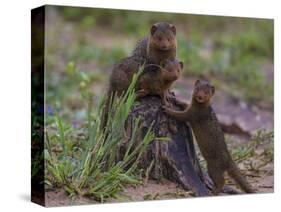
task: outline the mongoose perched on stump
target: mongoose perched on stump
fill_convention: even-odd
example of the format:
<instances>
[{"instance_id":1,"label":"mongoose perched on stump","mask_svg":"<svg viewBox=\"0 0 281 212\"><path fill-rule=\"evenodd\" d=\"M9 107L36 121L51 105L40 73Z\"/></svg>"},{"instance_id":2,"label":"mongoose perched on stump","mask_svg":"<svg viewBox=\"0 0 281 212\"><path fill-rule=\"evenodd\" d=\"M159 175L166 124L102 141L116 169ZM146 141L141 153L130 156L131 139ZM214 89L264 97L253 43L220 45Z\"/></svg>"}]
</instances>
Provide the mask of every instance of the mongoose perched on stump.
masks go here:
<instances>
[{"instance_id":1,"label":"mongoose perched on stump","mask_svg":"<svg viewBox=\"0 0 281 212\"><path fill-rule=\"evenodd\" d=\"M168 101L167 101L169 89L174 81L176 81L179 77L183 67L183 63L177 60L172 60L166 59L160 63L160 66L152 64L148 65L147 68L144 69L144 73L142 73L138 80L137 87L137 98L143 97L147 95L157 95L161 97L162 102L164 105L168 105Z\"/></svg>"},{"instance_id":2,"label":"mongoose perched on stump","mask_svg":"<svg viewBox=\"0 0 281 212\"><path fill-rule=\"evenodd\" d=\"M115 94L119 96L126 91L131 82L133 75L138 72L141 66L145 64L147 65L150 64L160 65L160 62L166 59L174 60L176 56L177 41L176 36L176 27L166 22L159 22L154 24L153 24L150 30L150 35L139 42L138 43L131 56L123 59L117 64L113 68L110 77L108 90L104 108L103 113L102 123L102 127L104 127L107 119L107 113L110 101L110 97L114 96Z\"/></svg>"}]
</instances>

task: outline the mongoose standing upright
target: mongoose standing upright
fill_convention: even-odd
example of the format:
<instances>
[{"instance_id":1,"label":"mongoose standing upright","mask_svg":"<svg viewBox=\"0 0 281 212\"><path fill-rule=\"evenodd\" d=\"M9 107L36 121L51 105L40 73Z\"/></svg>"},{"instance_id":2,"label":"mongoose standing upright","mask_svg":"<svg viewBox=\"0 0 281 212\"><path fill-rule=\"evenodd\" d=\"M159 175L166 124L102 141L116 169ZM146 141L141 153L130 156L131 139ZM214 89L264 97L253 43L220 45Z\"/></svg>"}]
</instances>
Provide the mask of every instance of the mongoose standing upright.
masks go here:
<instances>
[{"instance_id":1,"label":"mongoose standing upright","mask_svg":"<svg viewBox=\"0 0 281 212\"><path fill-rule=\"evenodd\" d=\"M183 68L183 63L177 60L178 59L172 60L166 59L160 63L160 66L152 64L148 65L144 70L144 73L142 73L138 80L137 85L137 98L143 97L147 95L157 95L161 97L162 102L164 105L168 105L168 100L167 102L168 94L168 90L171 86L173 82L179 78L181 71Z\"/></svg>"},{"instance_id":2,"label":"mongoose standing upright","mask_svg":"<svg viewBox=\"0 0 281 212\"><path fill-rule=\"evenodd\" d=\"M226 145L223 132L220 127L217 117L210 104L210 101L215 92L215 88L206 81L197 80L194 87L191 105L183 111L175 111L164 106L163 107L165 112L178 120L190 123L199 147L202 154L206 160L208 172L214 183L215 187L212 192L216 195L219 194L223 187L225 182L224 177L224 173L227 172L239 185L246 193L254 193L254 191L243 176L235 163L232 159Z\"/></svg>"}]
</instances>

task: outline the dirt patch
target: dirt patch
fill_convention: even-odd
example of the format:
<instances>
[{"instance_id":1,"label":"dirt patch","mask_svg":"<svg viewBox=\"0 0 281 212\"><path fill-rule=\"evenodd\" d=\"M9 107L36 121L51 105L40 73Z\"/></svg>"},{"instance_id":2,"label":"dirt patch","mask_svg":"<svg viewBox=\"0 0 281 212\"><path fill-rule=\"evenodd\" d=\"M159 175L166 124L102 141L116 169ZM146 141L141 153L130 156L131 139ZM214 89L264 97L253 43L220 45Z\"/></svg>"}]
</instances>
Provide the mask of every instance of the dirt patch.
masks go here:
<instances>
[{"instance_id":1,"label":"dirt patch","mask_svg":"<svg viewBox=\"0 0 281 212\"><path fill-rule=\"evenodd\" d=\"M193 197L192 192L186 191L177 184L165 179L159 182L153 180L149 180L146 185L142 185L135 187L129 185L122 194L119 199L112 199L107 201L107 203L129 202L134 201L159 200L175 199L182 198L186 198ZM74 199L69 198L66 192L62 189L57 189L53 190L46 191L46 207L62 206L71 205L96 204L100 204L100 203L92 199L84 197L77 197ZM248 174L247 178L250 184L260 193L271 193L275 191L273 187L274 183L274 175L269 175L265 172L263 175L258 175ZM227 184L228 187L239 192L239 189L233 181L228 179ZM221 193L220 196L229 195L225 193Z\"/></svg>"},{"instance_id":2,"label":"dirt patch","mask_svg":"<svg viewBox=\"0 0 281 212\"><path fill-rule=\"evenodd\" d=\"M183 189L177 184L172 182L165 179L164 179L160 182L158 182L153 180L149 180L146 185L142 185L137 187L130 187L126 188L125 194L126 194L131 197L131 201L156 200L154 199L156 199L160 200L177 198L192 197L191 192L186 191Z\"/></svg>"},{"instance_id":3,"label":"dirt patch","mask_svg":"<svg viewBox=\"0 0 281 212\"><path fill-rule=\"evenodd\" d=\"M111 203L124 202L134 201L155 200L159 200L179 198L192 197L191 193L183 189L177 184L164 179L160 182L158 182L153 180L149 180L145 185L135 186L130 186L126 187L125 191L120 194L119 199L111 199L107 201ZM76 197L75 199L71 199L63 189L53 189L55 190L50 190L46 192L46 207L61 206L70 205L91 204L95 204L100 203L92 199L85 197Z\"/></svg>"}]
</instances>

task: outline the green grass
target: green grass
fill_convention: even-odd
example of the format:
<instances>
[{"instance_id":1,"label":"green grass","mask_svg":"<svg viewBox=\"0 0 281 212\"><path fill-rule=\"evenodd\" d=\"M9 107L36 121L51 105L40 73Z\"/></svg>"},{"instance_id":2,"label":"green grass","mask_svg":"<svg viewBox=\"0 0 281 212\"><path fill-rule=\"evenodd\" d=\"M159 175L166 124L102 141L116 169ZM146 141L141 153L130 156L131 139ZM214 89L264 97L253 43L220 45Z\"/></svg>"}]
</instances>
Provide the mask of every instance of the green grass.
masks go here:
<instances>
[{"instance_id":1,"label":"green grass","mask_svg":"<svg viewBox=\"0 0 281 212\"><path fill-rule=\"evenodd\" d=\"M48 118L50 123L46 136L44 153L46 164L46 173L45 184L51 187L62 187L70 196L74 198L80 195L85 196L89 196L97 201L103 202L110 198L119 198L120 191L123 191L125 185L132 184L136 185L142 183L138 167L138 163L148 144L154 139L154 135L149 128L141 143L133 148L135 142L139 134L139 119L134 120L135 123L131 135L125 137L125 122L134 103L135 97L134 86L136 82L137 76L134 76L132 83L126 93L119 98L114 98L108 113L108 118L105 129L101 129L101 117L104 100L101 100L97 109L93 110L92 99L91 93L84 87L80 90L84 100L88 102L88 119L84 129L75 129L69 124L65 123L58 113L54 116ZM74 64L70 63L67 68L68 74L75 75L82 74L76 70ZM119 155L119 150L120 146L125 140L128 144L125 155ZM83 133L84 139L76 135ZM81 77L82 82L86 79Z\"/></svg>"},{"instance_id":2,"label":"green grass","mask_svg":"<svg viewBox=\"0 0 281 212\"><path fill-rule=\"evenodd\" d=\"M110 49L98 46L93 45L92 43L90 47L88 44L84 44L79 47L79 51L74 52L67 55L67 59L71 61L72 60L76 60L74 59L79 58L79 62L86 63L90 61L96 61L98 66L102 67L107 66L111 66L118 62L122 58L126 57L127 53L127 51L120 45L115 45Z\"/></svg>"},{"instance_id":3,"label":"green grass","mask_svg":"<svg viewBox=\"0 0 281 212\"><path fill-rule=\"evenodd\" d=\"M259 159L259 163L261 161L265 161L267 162L262 164L265 165L268 163L273 161L273 151L274 147L273 146L274 136L273 131L262 130L258 130L252 137L250 141L246 144L235 148L231 150L231 154L233 158L236 162L240 162L251 158L255 158L255 157ZM261 149L261 152L257 151ZM262 166L258 167L262 169Z\"/></svg>"}]
</instances>

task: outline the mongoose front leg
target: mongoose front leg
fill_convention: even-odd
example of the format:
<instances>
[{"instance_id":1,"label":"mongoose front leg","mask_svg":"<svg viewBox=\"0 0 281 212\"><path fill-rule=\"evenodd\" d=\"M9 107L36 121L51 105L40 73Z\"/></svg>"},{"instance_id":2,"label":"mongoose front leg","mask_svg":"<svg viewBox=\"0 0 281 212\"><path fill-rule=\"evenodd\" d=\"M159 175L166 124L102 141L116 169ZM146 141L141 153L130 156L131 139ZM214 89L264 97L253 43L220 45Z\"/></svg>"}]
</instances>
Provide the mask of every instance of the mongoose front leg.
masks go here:
<instances>
[{"instance_id":1,"label":"mongoose front leg","mask_svg":"<svg viewBox=\"0 0 281 212\"><path fill-rule=\"evenodd\" d=\"M167 91L163 91L160 96L162 101L162 104L165 106L169 106L169 103L167 97L168 99L168 92Z\"/></svg>"},{"instance_id":2,"label":"mongoose front leg","mask_svg":"<svg viewBox=\"0 0 281 212\"><path fill-rule=\"evenodd\" d=\"M162 106L163 109L165 113L171 116L180 121L184 122L188 121L189 117L189 115L187 111L176 111L169 108L165 106Z\"/></svg>"},{"instance_id":3,"label":"mongoose front leg","mask_svg":"<svg viewBox=\"0 0 281 212\"><path fill-rule=\"evenodd\" d=\"M143 97L149 94L148 93L146 90L142 89L140 91L139 89L136 93L136 99L142 98Z\"/></svg>"},{"instance_id":4,"label":"mongoose front leg","mask_svg":"<svg viewBox=\"0 0 281 212\"><path fill-rule=\"evenodd\" d=\"M184 101L180 100L176 98L175 101L176 105L177 105L182 108L186 109L189 105L189 104Z\"/></svg>"}]
</instances>

